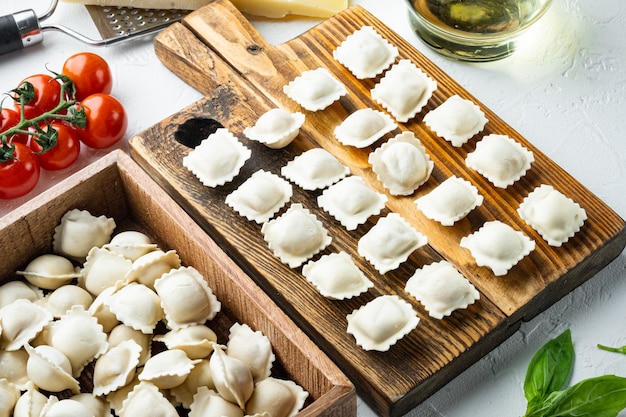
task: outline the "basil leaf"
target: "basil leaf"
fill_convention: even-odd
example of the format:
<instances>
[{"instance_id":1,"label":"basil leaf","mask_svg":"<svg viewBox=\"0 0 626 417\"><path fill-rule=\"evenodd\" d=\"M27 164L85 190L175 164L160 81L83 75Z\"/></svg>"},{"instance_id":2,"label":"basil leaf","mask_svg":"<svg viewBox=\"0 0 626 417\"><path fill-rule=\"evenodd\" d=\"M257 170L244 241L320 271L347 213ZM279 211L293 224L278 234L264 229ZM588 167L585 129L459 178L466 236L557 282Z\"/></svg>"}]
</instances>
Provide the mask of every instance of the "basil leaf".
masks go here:
<instances>
[{"instance_id":1,"label":"basil leaf","mask_svg":"<svg viewBox=\"0 0 626 417\"><path fill-rule=\"evenodd\" d=\"M560 335L547 343L539 350L535 354L531 360L528 367L524 383L524 393L529 405L534 404L550 394L563 388L568 380L572 369L574 357L574 350L572 342L570 329L568 329Z\"/></svg>"},{"instance_id":2,"label":"basil leaf","mask_svg":"<svg viewBox=\"0 0 626 417\"><path fill-rule=\"evenodd\" d=\"M552 393L545 401L541 411L532 415L547 417L616 417L626 406L626 378L610 375L587 379L562 391Z\"/></svg>"}]
</instances>

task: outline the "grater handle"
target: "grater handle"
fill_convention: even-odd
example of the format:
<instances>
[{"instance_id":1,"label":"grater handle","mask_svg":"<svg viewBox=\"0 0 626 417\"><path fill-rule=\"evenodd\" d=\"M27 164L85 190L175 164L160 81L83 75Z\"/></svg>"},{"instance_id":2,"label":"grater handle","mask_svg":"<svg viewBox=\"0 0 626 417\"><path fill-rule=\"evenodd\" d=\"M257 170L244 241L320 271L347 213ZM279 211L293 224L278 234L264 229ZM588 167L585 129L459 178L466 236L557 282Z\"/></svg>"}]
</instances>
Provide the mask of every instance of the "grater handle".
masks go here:
<instances>
[{"instance_id":1,"label":"grater handle","mask_svg":"<svg viewBox=\"0 0 626 417\"><path fill-rule=\"evenodd\" d=\"M26 47L34 45L42 41L43 37L37 16L33 10L24 10L10 15L0 16L0 55L22 49Z\"/></svg>"}]
</instances>

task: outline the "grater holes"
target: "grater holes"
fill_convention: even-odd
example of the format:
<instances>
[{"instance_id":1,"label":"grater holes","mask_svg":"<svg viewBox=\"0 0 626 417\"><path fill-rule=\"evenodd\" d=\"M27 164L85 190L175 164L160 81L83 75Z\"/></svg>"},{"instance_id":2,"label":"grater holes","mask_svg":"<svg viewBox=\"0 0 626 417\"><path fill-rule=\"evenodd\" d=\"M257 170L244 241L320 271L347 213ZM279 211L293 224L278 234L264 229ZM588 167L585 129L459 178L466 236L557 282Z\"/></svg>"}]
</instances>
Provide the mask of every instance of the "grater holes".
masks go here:
<instances>
[{"instance_id":1,"label":"grater holes","mask_svg":"<svg viewBox=\"0 0 626 417\"><path fill-rule=\"evenodd\" d=\"M118 6L86 6L89 11L100 34L105 38L128 35L131 32L136 32L148 30L158 25L167 25L181 19L191 11L178 9L167 10L138 8Z\"/></svg>"}]
</instances>

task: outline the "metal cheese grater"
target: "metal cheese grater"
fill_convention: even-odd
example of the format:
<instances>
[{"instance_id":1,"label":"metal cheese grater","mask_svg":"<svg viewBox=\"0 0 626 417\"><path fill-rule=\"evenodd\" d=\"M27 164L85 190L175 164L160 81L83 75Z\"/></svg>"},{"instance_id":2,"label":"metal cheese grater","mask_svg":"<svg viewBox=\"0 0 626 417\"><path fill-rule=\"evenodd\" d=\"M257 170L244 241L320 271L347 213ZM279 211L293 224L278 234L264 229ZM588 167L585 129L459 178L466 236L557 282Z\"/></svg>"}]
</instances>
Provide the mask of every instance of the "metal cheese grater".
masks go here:
<instances>
[{"instance_id":1,"label":"metal cheese grater","mask_svg":"<svg viewBox=\"0 0 626 417\"><path fill-rule=\"evenodd\" d=\"M123 7L85 6L102 39L92 39L67 27L54 24L43 25L39 23L50 17L56 8L59 0L53 0L48 10L43 15L38 15L31 9L0 17L0 55L31 46L41 42L45 31L60 31L85 43L96 46L103 46L121 42L136 37L143 36L157 32L175 22L180 21L190 10L166 10Z\"/></svg>"},{"instance_id":2,"label":"metal cheese grater","mask_svg":"<svg viewBox=\"0 0 626 417\"><path fill-rule=\"evenodd\" d=\"M127 33L134 34L151 30L154 28L160 29L174 22L180 21L190 10L171 10L149 9L122 7L110 7L87 5L86 7L100 35L105 39L127 36Z\"/></svg>"}]
</instances>

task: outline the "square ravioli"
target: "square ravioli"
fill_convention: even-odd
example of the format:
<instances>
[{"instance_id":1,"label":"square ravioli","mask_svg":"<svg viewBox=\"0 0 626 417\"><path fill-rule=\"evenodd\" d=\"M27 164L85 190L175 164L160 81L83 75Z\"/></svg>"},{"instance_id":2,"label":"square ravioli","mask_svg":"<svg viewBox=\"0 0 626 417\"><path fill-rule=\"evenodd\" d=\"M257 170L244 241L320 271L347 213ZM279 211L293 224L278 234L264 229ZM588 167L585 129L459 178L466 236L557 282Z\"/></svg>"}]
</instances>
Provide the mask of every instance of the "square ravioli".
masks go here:
<instances>
[{"instance_id":1,"label":"square ravioli","mask_svg":"<svg viewBox=\"0 0 626 417\"><path fill-rule=\"evenodd\" d=\"M225 199L226 204L243 216L250 220L260 224L266 222L288 202L292 195L292 187L287 181L276 175L262 170L256 172L230 194Z\"/></svg>"},{"instance_id":2,"label":"square ravioli","mask_svg":"<svg viewBox=\"0 0 626 417\"><path fill-rule=\"evenodd\" d=\"M399 54L398 49L386 40L371 26L363 26L361 29L357 30L347 37L333 52L333 58L348 69L356 78L361 79L371 78L375 77L389 67L395 60Z\"/></svg>"},{"instance_id":3,"label":"square ravioli","mask_svg":"<svg viewBox=\"0 0 626 417\"><path fill-rule=\"evenodd\" d=\"M463 237L460 242L460 246L469 250L476 261L476 265L487 267L493 271L494 275L499 276L506 275L511 268L534 250L535 246L535 242L520 231L517 231L510 226L500 221L491 221L485 223L479 230L468 236Z\"/></svg>"},{"instance_id":4,"label":"square ravioli","mask_svg":"<svg viewBox=\"0 0 626 417\"><path fill-rule=\"evenodd\" d=\"M355 337L356 343L365 350L387 351L401 339L417 327L420 320L411 305L396 295L381 295L347 315L347 332Z\"/></svg>"},{"instance_id":5,"label":"square ravioli","mask_svg":"<svg viewBox=\"0 0 626 417\"><path fill-rule=\"evenodd\" d=\"M474 209L482 204L484 198L479 194L477 189L470 182L458 177L454 176L447 179L427 194L415 200L415 204L429 219L437 221L445 226L451 226L456 222L464 217Z\"/></svg>"},{"instance_id":6,"label":"square ravioli","mask_svg":"<svg viewBox=\"0 0 626 417\"><path fill-rule=\"evenodd\" d=\"M310 261L303 267L302 272L303 276L316 287L322 296L332 299L338 300L349 299L359 295L365 292L374 285L372 281L368 279L355 263L352 257L347 252L340 252L322 256L318 261Z\"/></svg>"},{"instance_id":7,"label":"square ravioli","mask_svg":"<svg viewBox=\"0 0 626 417\"><path fill-rule=\"evenodd\" d=\"M348 230L354 230L361 224L365 223L369 217L379 214L385 206L388 199L386 195L378 193L365 184L364 180L358 176L349 176L328 188L319 196L317 200L320 207L331 215L337 220Z\"/></svg>"},{"instance_id":8,"label":"square ravioli","mask_svg":"<svg viewBox=\"0 0 626 417\"><path fill-rule=\"evenodd\" d=\"M376 224L364 235L358 240L357 252L367 260L382 274L398 268L400 264L406 261L412 252L428 243L427 237L413 228L413 226L404 219L398 213L390 213L386 217L380 218Z\"/></svg>"},{"instance_id":9,"label":"square ravioli","mask_svg":"<svg viewBox=\"0 0 626 417\"><path fill-rule=\"evenodd\" d=\"M425 73L409 60L401 60L391 68L371 91L371 97L382 106L399 122L405 123L416 115L425 106L437 87L436 82L425 74Z\"/></svg>"},{"instance_id":10,"label":"square ravioli","mask_svg":"<svg viewBox=\"0 0 626 417\"><path fill-rule=\"evenodd\" d=\"M314 148L304 152L296 157L281 168L281 175L293 182L305 190L309 191L326 188L345 177L350 173L350 169L339 161L336 157L326 150L322 148Z\"/></svg>"},{"instance_id":11,"label":"square ravioli","mask_svg":"<svg viewBox=\"0 0 626 417\"><path fill-rule=\"evenodd\" d=\"M549 185L543 184L533 190L524 200L518 209L518 213L523 220L540 234L551 246L560 247L578 232L587 218L586 211L571 199Z\"/></svg>"},{"instance_id":12,"label":"square ravioli","mask_svg":"<svg viewBox=\"0 0 626 417\"><path fill-rule=\"evenodd\" d=\"M419 301L433 318L441 319L452 314L453 311L466 308L480 298L478 290L450 263L446 261L441 261L427 265L422 268L417 270L411 278L406 283L405 290Z\"/></svg>"},{"instance_id":13,"label":"square ravioli","mask_svg":"<svg viewBox=\"0 0 626 417\"><path fill-rule=\"evenodd\" d=\"M383 186L393 195L409 195L428 180L432 172L434 165L424 147L412 132L403 132L385 143L369 155L368 162L372 165L372 169Z\"/></svg>"},{"instance_id":14,"label":"square ravioli","mask_svg":"<svg viewBox=\"0 0 626 417\"><path fill-rule=\"evenodd\" d=\"M220 128L214 133L210 135L188 154L184 156L182 162L183 166L189 170L200 180L203 185L210 187L217 187L233 180L239 173L244 164L251 157L251 151L245 146L230 132L224 128Z\"/></svg>"},{"instance_id":15,"label":"square ravioli","mask_svg":"<svg viewBox=\"0 0 626 417\"><path fill-rule=\"evenodd\" d=\"M426 125L439 136L451 143L454 147L459 147L466 143L468 140L483 130L488 121L480 108L470 100L463 99L457 95L453 95L438 107L426 114L423 120Z\"/></svg>"},{"instance_id":16,"label":"square ravioli","mask_svg":"<svg viewBox=\"0 0 626 417\"><path fill-rule=\"evenodd\" d=\"M306 71L289 83L283 87L283 92L290 98L299 104L305 109L314 112L324 109L348 93L345 86L334 77L327 68L317 68L317 69Z\"/></svg>"},{"instance_id":17,"label":"square ravioli","mask_svg":"<svg viewBox=\"0 0 626 417\"><path fill-rule=\"evenodd\" d=\"M489 134L477 143L475 150L467 155L466 160L466 165L470 168L476 170L498 188L505 188L519 180L529 170L534 159L533 153L511 138L505 135Z\"/></svg>"},{"instance_id":18,"label":"square ravioli","mask_svg":"<svg viewBox=\"0 0 626 417\"><path fill-rule=\"evenodd\" d=\"M279 217L264 223L261 230L266 242L277 257L291 268L296 268L328 246L332 240L327 231L315 215L298 203L294 203L286 212Z\"/></svg>"},{"instance_id":19,"label":"square ravioli","mask_svg":"<svg viewBox=\"0 0 626 417\"><path fill-rule=\"evenodd\" d=\"M364 108L356 111L351 114L340 124L335 128L334 133L336 137L342 144L359 148L364 148L371 145L387 133L392 131L397 127L393 120L385 113L368 108Z\"/></svg>"}]
</instances>

